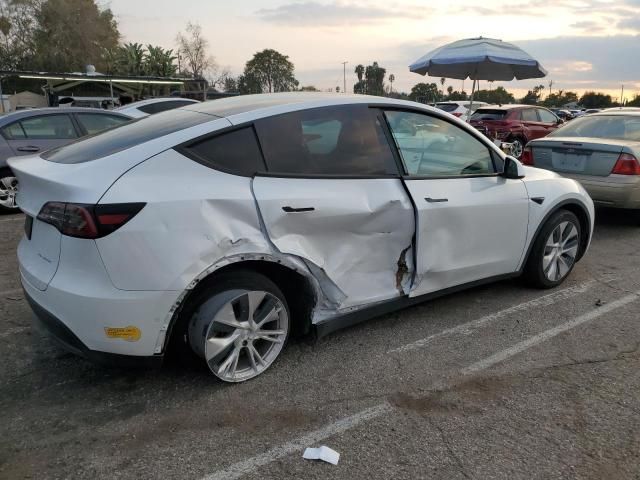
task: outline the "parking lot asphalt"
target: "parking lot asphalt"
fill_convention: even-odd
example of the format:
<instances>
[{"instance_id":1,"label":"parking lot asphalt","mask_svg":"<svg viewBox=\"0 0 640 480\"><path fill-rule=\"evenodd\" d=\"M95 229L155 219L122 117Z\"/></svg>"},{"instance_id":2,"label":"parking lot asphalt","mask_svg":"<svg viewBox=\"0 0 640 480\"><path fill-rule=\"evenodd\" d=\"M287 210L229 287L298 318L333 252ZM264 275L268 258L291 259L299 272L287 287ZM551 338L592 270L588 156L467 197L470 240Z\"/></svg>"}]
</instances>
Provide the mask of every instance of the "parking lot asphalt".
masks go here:
<instances>
[{"instance_id":1,"label":"parking lot asphalt","mask_svg":"<svg viewBox=\"0 0 640 480\"><path fill-rule=\"evenodd\" d=\"M31 314L19 288L15 250L22 233L22 216L0 216L0 417L0 478L218 479L239 478L370 479L374 478L495 479L640 479L640 225L625 212L599 211L592 247L563 286L550 291L531 290L517 281L496 283L438 299L340 331L314 343L294 341L270 370L254 380L240 385L223 385L203 369L174 366L148 371L102 369L63 351L45 334L31 326ZM303 448L327 445L342 454L338 466L302 459Z\"/></svg>"}]
</instances>

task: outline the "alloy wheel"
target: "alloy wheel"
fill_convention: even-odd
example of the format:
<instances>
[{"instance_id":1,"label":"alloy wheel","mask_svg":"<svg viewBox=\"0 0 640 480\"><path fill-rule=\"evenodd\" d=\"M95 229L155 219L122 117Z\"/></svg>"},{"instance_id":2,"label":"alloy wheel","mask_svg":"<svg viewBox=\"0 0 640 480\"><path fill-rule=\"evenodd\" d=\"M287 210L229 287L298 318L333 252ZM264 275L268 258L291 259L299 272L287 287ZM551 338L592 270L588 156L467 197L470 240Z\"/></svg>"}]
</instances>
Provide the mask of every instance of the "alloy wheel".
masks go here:
<instances>
[{"instance_id":1,"label":"alloy wheel","mask_svg":"<svg viewBox=\"0 0 640 480\"><path fill-rule=\"evenodd\" d=\"M277 296L265 291L252 291L234 290L218 294L201 306L190 328L189 340L195 351L204 357L210 370L220 379L227 382L241 382L252 378L264 372L280 354L288 335L289 321L287 310L282 302Z\"/></svg>"},{"instance_id":2,"label":"alloy wheel","mask_svg":"<svg viewBox=\"0 0 640 480\"><path fill-rule=\"evenodd\" d=\"M12 176L6 176L1 178L0 179L0 206L6 209L17 209L16 199L16 195L18 190L18 182L16 177Z\"/></svg>"},{"instance_id":3,"label":"alloy wheel","mask_svg":"<svg viewBox=\"0 0 640 480\"><path fill-rule=\"evenodd\" d=\"M521 140L519 139L514 139L509 143L513 143L511 148L512 154L515 158L520 159L521 156L523 152L523 144Z\"/></svg>"},{"instance_id":4,"label":"alloy wheel","mask_svg":"<svg viewBox=\"0 0 640 480\"><path fill-rule=\"evenodd\" d=\"M548 280L555 282L559 281L567 275L575 262L579 245L578 230L572 222L567 221L563 221L554 228L549 236L545 245L542 261L544 274Z\"/></svg>"}]
</instances>

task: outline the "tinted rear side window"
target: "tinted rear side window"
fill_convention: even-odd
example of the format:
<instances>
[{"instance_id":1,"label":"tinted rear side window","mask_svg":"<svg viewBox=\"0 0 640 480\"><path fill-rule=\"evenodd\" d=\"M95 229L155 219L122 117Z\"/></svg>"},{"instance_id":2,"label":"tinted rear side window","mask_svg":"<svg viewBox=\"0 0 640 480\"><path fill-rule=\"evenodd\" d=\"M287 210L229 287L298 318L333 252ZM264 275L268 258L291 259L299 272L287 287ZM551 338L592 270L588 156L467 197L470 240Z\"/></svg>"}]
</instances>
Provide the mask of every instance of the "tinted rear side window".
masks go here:
<instances>
[{"instance_id":1,"label":"tinted rear side window","mask_svg":"<svg viewBox=\"0 0 640 480\"><path fill-rule=\"evenodd\" d=\"M358 176L381 175L397 173L394 159L375 110L363 105L328 107L299 111L258 120L255 124L269 171L273 173L311 175L354 175Z\"/></svg>"},{"instance_id":2,"label":"tinted rear side window","mask_svg":"<svg viewBox=\"0 0 640 480\"><path fill-rule=\"evenodd\" d=\"M454 103L436 103L436 108L447 112L451 112L457 109L459 105Z\"/></svg>"},{"instance_id":3,"label":"tinted rear side window","mask_svg":"<svg viewBox=\"0 0 640 480\"><path fill-rule=\"evenodd\" d=\"M471 116L471 120L502 120L506 118L507 114L507 110L493 109L480 108L475 111L475 113Z\"/></svg>"},{"instance_id":4,"label":"tinted rear side window","mask_svg":"<svg viewBox=\"0 0 640 480\"><path fill-rule=\"evenodd\" d=\"M181 148L180 150L191 158L205 165L234 174L245 176L254 176L257 172L266 170L254 131L252 127L246 127L240 129L209 138Z\"/></svg>"},{"instance_id":5,"label":"tinted rear side window","mask_svg":"<svg viewBox=\"0 0 640 480\"><path fill-rule=\"evenodd\" d=\"M177 110L140 119L116 128L62 147L51 150L42 154L42 158L56 163L73 164L95 160L121 151L162 136L203 123L214 120L215 116L189 111Z\"/></svg>"},{"instance_id":6,"label":"tinted rear side window","mask_svg":"<svg viewBox=\"0 0 640 480\"><path fill-rule=\"evenodd\" d=\"M190 102L177 100L175 101L168 101L149 104L138 107L138 110L150 114L154 114L178 108L184 106L189 105L194 102Z\"/></svg>"}]
</instances>

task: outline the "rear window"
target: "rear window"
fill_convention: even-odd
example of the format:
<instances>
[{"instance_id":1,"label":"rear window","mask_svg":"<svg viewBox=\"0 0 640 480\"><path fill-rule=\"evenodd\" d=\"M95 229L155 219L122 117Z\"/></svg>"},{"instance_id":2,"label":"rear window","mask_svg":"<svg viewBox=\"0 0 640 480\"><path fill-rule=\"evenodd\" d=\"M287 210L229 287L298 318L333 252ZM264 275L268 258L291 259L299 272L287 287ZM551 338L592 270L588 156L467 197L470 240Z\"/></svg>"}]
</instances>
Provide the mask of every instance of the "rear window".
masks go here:
<instances>
[{"instance_id":1,"label":"rear window","mask_svg":"<svg viewBox=\"0 0 640 480\"><path fill-rule=\"evenodd\" d=\"M621 140L640 141L640 116L604 115L595 115L593 116L581 117L571 121L549 135L551 137L577 137L608 138Z\"/></svg>"},{"instance_id":2,"label":"rear window","mask_svg":"<svg viewBox=\"0 0 640 480\"><path fill-rule=\"evenodd\" d=\"M454 103L436 103L436 108L447 112L451 112L457 109L459 105Z\"/></svg>"},{"instance_id":3,"label":"rear window","mask_svg":"<svg viewBox=\"0 0 640 480\"><path fill-rule=\"evenodd\" d=\"M138 107L138 111L139 110L150 115L182 107L192 104L194 102L182 100L176 100L174 101L164 101L160 102L152 103Z\"/></svg>"},{"instance_id":4,"label":"rear window","mask_svg":"<svg viewBox=\"0 0 640 480\"><path fill-rule=\"evenodd\" d=\"M475 111L475 113L471 116L471 120L502 120L506 118L507 114L507 110L496 109L492 109L480 108Z\"/></svg>"},{"instance_id":5,"label":"rear window","mask_svg":"<svg viewBox=\"0 0 640 480\"><path fill-rule=\"evenodd\" d=\"M71 164L83 163L105 157L162 136L213 120L214 116L190 111L176 110L170 112L158 114L140 119L111 130L89 137L62 147L50 150L42 154L42 158L56 163Z\"/></svg>"}]
</instances>

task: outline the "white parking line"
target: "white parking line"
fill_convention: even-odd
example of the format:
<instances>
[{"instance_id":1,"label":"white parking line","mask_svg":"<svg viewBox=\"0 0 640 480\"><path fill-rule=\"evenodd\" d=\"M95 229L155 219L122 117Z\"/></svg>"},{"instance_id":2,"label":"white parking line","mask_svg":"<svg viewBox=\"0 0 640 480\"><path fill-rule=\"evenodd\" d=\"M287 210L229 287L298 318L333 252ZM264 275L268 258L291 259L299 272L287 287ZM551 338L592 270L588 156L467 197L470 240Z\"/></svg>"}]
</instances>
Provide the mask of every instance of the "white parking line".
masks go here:
<instances>
[{"instance_id":1,"label":"white parking line","mask_svg":"<svg viewBox=\"0 0 640 480\"><path fill-rule=\"evenodd\" d=\"M460 334L467 335L472 333L476 329L487 324L519 312L534 308L538 308L551 305L559 301L564 300L588 291L596 282L594 279L575 286L542 296L523 303L519 304L452 328L446 329L427 337L399 347L387 351L387 354L396 353L401 353L422 348L426 346L433 340L454 334Z\"/></svg>"},{"instance_id":2,"label":"white parking line","mask_svg":"<svg viewBox=\"0 0 640 480\"><path fill-rule=\"evenodd\" d=\"M236 479L253 472L259 468L272 462L332 436L346 431L368 421L375 419L393 411L393 407L386 401L338 421L261 454L236 463L224 469L206 476L201 480L213 480ZM634 301L640 299L640 291L616 300L551 329L547 330L513 346L477 362L461 370L462 375L477 373L557 335L610 312ZM510 308L497 313L449 330L459 332L467 331L463 328L474 328L481 319L485 325L489 320L483 320L487 318L503 317L507 311L511 313L535 306L549 305L563 298L568 298L588 290L596 281L590 281ZM438 385L438 389L446 388L446 384ZM399 350L397 351L407 351L412 349Z\"/></svg>"},{"instance_id":3,"label":"white parking line","mask_svg":"<svg viewBox=\"0 0 640 480\"><path fill-rule=\"evenodd\" d=\"M236 479L278 459L312 445L316 444L322 440L350 429L364 422L381 416L391 411L393 407L389 403L385 402L375 406L361 411L355 414L337 421L318 430L314 431L295 440L274 448L262 454L234 464L227 468L204 477L203 480L229 480Z\"/></svg>"},{"instance_id":4,"label":"white parking line","mask_svg":"<svg viewBox=\"0 0 640 480\"><path fill-rule=\"evenodd\" d=\"M621 298L577 317L567 322L545 331L504 350L471 365L465 368L461 372L464 376L484 370L517 354L551 338L582 324L597 318L614 310L630 303L640 298L640 291Z\"/></svg>"}]
</instances>

